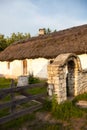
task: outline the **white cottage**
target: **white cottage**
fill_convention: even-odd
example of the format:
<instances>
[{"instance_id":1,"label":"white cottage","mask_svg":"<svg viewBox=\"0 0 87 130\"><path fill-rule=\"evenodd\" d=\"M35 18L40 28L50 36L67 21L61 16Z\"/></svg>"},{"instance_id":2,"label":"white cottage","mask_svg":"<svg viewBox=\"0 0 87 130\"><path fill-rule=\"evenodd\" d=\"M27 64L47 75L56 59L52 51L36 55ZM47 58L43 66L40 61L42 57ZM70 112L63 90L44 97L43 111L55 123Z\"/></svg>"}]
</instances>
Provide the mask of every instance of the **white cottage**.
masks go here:
<instances>
[{"instance_id":1,"label":"white cottage","mask_svg":"<svg viewBox=\"0 0 87 130\"><path fill-rule=\"evenodd\" d=\"M16 43L14 43L8 47L2 52L0 54L0 75L3 76L12 78L16 78L21 75L28 75L32 72L34 76L42 78L46 78L48 77L47 70L47 65L51 63L59 54L66 53L74 53L78 55L81 61L82 68L85 69L87 68L87 53L86 55L87 47L87 25L83 25L83 26L74 27L72 28L60 31L46 35L36 36L38 37L33 37L24 41L20 41Z\"/></svg>"}]
</instances>

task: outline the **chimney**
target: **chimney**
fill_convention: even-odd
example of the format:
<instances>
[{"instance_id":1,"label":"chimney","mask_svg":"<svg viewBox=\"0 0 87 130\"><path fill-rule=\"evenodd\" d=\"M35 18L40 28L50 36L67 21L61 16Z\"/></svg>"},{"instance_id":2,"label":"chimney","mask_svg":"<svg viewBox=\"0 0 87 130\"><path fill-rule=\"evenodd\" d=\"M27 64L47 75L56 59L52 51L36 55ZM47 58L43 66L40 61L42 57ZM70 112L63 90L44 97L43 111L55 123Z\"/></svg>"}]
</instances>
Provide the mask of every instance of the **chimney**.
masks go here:
<instances>
[{"instance_id":1,"label":"chimney","mask_svg":"<svg viewBox=\"0 0 87 130\"><path fill-rule=\"evenodd\" d=\"M46 34L46 31L44 27L43 29L39 29L39 34L38 32L39 36L45 35L43 34Z\"/></svg>"}]
</instances>

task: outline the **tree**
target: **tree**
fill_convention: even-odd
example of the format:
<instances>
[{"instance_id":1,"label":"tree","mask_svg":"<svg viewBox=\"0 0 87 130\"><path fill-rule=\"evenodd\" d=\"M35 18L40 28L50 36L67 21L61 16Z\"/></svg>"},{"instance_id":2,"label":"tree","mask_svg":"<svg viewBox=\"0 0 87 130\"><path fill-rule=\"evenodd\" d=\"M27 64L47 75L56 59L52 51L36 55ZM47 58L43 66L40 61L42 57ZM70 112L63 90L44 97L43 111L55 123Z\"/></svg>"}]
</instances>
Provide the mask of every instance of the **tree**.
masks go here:
<instances>
[{"instance_id":1,"label":"tree","mask_svg":"<svg viewBox=\"0 0 87 130\"><path fill-rule=\"evenodd\" d=\"M1 34L0 37L0 51L2 51L7 47L6 38L5 40L4 35Z\"/></svg>"},{"instance_id":2,"label":"tree","mask_svg":"<svg viewBox=\"0 0 87 130\"><path fill-rule=\"evenodd\" d=\"M1 34L0 37L0 51L2 51L8 46L13 43L17 41L28 39L31 37L30 34L31 33L26 33L24 34L19 32L16 34L17 33L12 33L10 37L5 38L4 35Z\"/></svg>"},{"instance_id":3,"label":"tree","mask_svg":"<svg viewBox=\"0 0 87 130\"><path fill-rule=\"evenodd\" d=\"M16 34L17 33L13 33L12 32L11 37L7 37L6 41L8 45L9 45L17 41L23 40L27 39L31 37L30 34L31 33L26 33L24 34L19 32Z\"/></svg>"},{"instance_id":4,"label":"tree","mask_svg":"<svg viewBox=\"0 0 87 130\"><path fill-rule=\"evenodd\" d=\"M56 28L53 32L57 32Z\"/></svg>"},{"instance_id":5,"label":"tree","mask_svg":"<svg viewBox=\"0 0 87 130\"><path fill-rule=\"evenodd\" d=\"M50 34L51 33L51 29L47 28L48 29L44 29L46 30L46 34Z\"/></svg>"}]
</instances>

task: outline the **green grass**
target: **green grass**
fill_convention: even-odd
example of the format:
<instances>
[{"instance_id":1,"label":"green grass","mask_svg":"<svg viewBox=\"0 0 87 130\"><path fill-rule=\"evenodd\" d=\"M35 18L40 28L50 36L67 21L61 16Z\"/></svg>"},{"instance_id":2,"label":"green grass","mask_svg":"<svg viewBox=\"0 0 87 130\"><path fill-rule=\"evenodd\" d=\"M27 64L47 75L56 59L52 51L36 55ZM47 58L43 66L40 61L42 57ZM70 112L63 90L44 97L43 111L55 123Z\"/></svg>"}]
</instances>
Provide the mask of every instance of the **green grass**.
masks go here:
<instances>
[{"instance_id":1,"label":"green grass","mask_svg":"<svg viewBox=\"0 0 87 130\"><path fill-rule=\"evenodd\" d=\"M23 103L22 102L21 107L26 108L33 106L38 104L39 103L32 101L30 101L26 103Z\"/></svg>"},{"instance_id":2,"label":"green grass","mask_svg":"<svg viewBox=\"0 0 87 130\"><path fill-rule=\"evenodd\" d=\"M28 89L28 93L33 95L38 94L46 93L47 92L47 88L45 87L35 87L37 88Z\"/></svg>"},{"instance_id":3,"label":"green grass","mask_svg":"<svg viewBox=\"0 0 87 130\"><path fill-rule=\"evenodd\" d=\"M19 127L23 124L21 123L27 123L25 122L29 120L30 122L33 118L34 120L35 115L32 113L33 114L28 114L17 119L9 122L7 123L4 124L6 125L0 125L0 129L6 129L7 130L8 128ZM31 94L36 94L45 93L46 91L46 87L40 87L42 88L39 87L35 87L37 88L28 89L27 92L29 92ZM5 88L9 88L11 83L11 79L0 78L0 89ZM17 108L14 109L18 110L26 108L37 104L37 103L32 101L27 103L23 103L20 105L15 107ZM6 108L7 109L0 110L0 117L2 117L8 115L10 113L10 109ZM0 103L4 103L8 101L10 101L11 97L11 95L9 94L7 95L2 99L1 99ZM19 93L15 93L15 95L18 95L16 96L21 95Z\"/></svg>"},{"instance_id":4,"label":"green grass","mask_svg":"<svg viewBox=\"0 0 87 130\"><path fill-rule=\"evenodd\" d=\"M29 83L29 84L42 83L47 81L45 79L41 79L37 77L34 77L33 74L30 74L28 79Z\"/></svg>"},{"instance_id":5,"label":"green grass","mask_svg":"<svg viewBox=\"0 0 87 130\"><path fill-rule=\"evenodd\" d=\"M10 87L11 81L11 79L1 78L0 79L0 89L5 88L6 88Z\"/></svg>"},{"instance_id":6,"label":"green grass","mask_svg":"<svg viewBox=\"0 0 87 130\"><path fill-rule=\"evenodd\" d=\"M71 101L67 101L62 104L56 104L53 106L52 107L52 113L57 119L68 120L73 117L82 117L84 113L81 109L77 108Z\"/></svg>"},{"instance_id":7,"label":"green grass","mask_svg":"<svg viewBox=\"0 0 87 130\"><path fill-rule=\"evenodd\" d=\"M80 100L84 100L87 101L87 93L83 93L85 94L81 94L75 97L73 101L73 103L75 103Z\"/></svg>"},{"instance_id":8,"label":"green grass","mask_svg":"<svg viewBox=\"0 0 87 130\"><path fill-rule=\"evenodd\" d=\"M72 100L74 101L65 101L64 103L60 104L59 105L55 99L55 98L54 96L52 101L51 101L47 99L45 101L43 105L42 111L47 111L52 113L53 117L57 118L56 119L68 121L72 118L83 118L85 114L85 117L87 117L87 109L81 109L74 104L80 100L86 100L87 102L87 93L83 93L85 94L81 94L77 96ZM0 129L3 130L1 129L5 130L5 129L7 130L12 128L16 129L20 127L21 128L23 123L23 125L27 123L25 122L31 121L35 119L35 113L31 113L33 114L28 114L17 119L9 122L4 125L0 125ZM28 89L28 91L27 92L34 95L36 94L40 94L48 92L47 91L46 87L35 87L37 88ZM11 80L12 79L8 79L0 78L0 88L6 88L10 86ZM62 126L57 124L58 125L54 125L50 126L49 124L44 124L46 125L42 125L43 130L44 130L48 129L46 130L54 129L52 130L62 129ZM8 108L0 111L0 117L1 117L8 114L9 112ZM28 107L32 105L34 103L26 104L28 103L23 103L21 107ZM8 94L7 99L4 99L1 101L5 102L3 101L8 101L10 98L10 94L9 96ZM38 126L37 128L38 130L41 129L41 126Z\"/></svg>"},{"instance_id":9,"label":"green grass","mask_svg":"<svg viewBox=\"0 0 87 130\"><path fill-rule=\"evenodd\" d=\"M57 119L66 120L68 120L72 118L79 118L85 116L83 115L87 116L87 109L83 109L76 106L76 102L80 100L87 100L87 93L85 93L80 95L79 95L75 97L73 101L65 101L64 103L58 104L55 98L55 95L52 100L53 101L46 100L46 102L44 104L44 110L49 111L51 112L53 116Z\"/></svg>"},{"instance_id":10,"label":"green grass","mask_svg":"<svg viewBox=\"0 0 87 130\"><path fill-rule=\"evenodd\" d=\"M11 129L17 130L18 127L18 129L19 130L19 128L20 128L25 124L27 123L25 122L32 121L35 119L35 114L33 112L32 114L28 114L19 118L13 120L8 122L9 123L6 123L3 125L4 124L0 125L0 130L10 130L8 129L13 130Z\"/></svg>"},{"instance_id":11,"label":"green grass","mask_svg":"<svg viewBox=\"0 0 87 130\"><path fill-rule=\"evenodd\" d=\"M9 114L9 109L7 108L0 110L0 118Z\"/></svg>"}]
</instances>

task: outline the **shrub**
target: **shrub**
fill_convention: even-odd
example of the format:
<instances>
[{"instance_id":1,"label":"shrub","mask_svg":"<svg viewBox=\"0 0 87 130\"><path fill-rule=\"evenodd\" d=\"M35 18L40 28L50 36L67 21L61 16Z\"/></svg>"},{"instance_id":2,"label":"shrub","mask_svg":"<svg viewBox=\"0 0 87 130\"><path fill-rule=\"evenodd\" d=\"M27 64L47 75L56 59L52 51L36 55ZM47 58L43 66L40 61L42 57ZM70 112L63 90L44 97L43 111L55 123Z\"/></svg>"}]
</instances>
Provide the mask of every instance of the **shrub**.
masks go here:
<instances>
[{"instance_id":1,"label":"shrub","mask_svg":"<svg viewBox=\"0 0 87 130\"><path fill-rule=\"evenodd\" d=\"M38 78L33 76L33 74L30 74L29 77L29 84L40 83L42 81Z\"/></svg>"},{"instance_id":2,"label":"shrub","mask_svg":"<svg viewBox=\"0 0 87 130\"><path fill-rule=\"evenodd\" d=\"M52 102L48 99L47 98L44 102L43 106L43 110L50 111L51 111L52 107Z\"/></svg>"}]
</instances>

